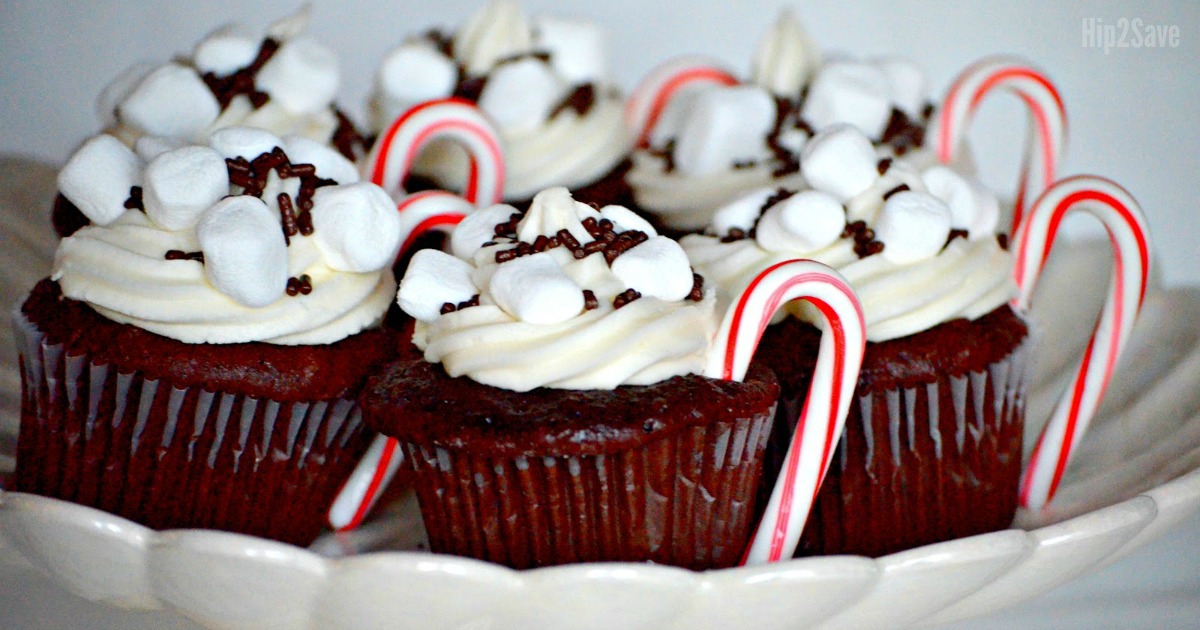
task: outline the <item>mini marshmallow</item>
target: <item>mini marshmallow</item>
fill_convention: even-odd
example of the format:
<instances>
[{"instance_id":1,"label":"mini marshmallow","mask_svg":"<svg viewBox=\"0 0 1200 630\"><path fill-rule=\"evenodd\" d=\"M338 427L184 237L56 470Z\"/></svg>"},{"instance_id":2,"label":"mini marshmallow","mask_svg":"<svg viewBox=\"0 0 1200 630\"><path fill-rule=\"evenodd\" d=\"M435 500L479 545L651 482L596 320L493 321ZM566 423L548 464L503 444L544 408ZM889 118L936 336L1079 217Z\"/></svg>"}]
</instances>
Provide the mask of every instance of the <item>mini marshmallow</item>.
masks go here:
<instances>
[{"instance_id":1,"label":"mini marshmallow","mask_svg":"<svg viewBox=\"0 0 1200 630\"><path fill-rule=\"evenodd\" d=\"M561 100L567 86L545 62L533 57L528 57L515 62L507 63L495 69L490 76L478 100L479 108L489 115L499 127L507 133L515 133L532 130L546 120L552 108Z\"/></svg>"},{"instance_id":2,"label":"mini marshmallow","mask_svg":"<svg viewBox=\"0 0 1200 630\"><path fill-rule=\"evenodd\" d=\"M145 134L194 139L215 121L220 112L220 105L207 86L194 69L175 63L168 63L149 73L133 90L117 108L119 120Z\"/></svg>"},{"instance_id":3,"label":"mini marshmallow","mask_svg":"<svg viewBox=\"0 0 1200 630\"><path fill-rule=\"evenodd\" d=\"M435 249L422 249L415 253L397 291L397 302L402 310L416 319L425 322L432 322L440 316L442 306L447 303L458 304L469 300L480 292L471 279L472 268L467 262Z\"/></svg>"},{"instance_id":4,"label":"mini marshmallow","mask_svg":"<svg viewBox=\"0 0 1200 630\"><path fill-rule=\"evenodd\" d=\"M606 77L607 67L604 44L605 38L602 29L592 22L554 17L542 17L534 20L534 33L535 47L550 53L550 62L556 71L570 84L580 84L603 81Z\"/></svg>"},{"instance_id":5,"label":"mini marshmallow","mask_svg":"<svg viewBox=\"0 0 1200 630\"><path fill-rule=\"evenodd\" d=\"M458 79L458 70L454 61L424 41L407 42L390 52L381 65L377 73L377 86L381 93L394 100L404 109L421 102L448 97L453 93Z\"/></svg>"},{"instance_id":6,"label":"mini marshmallow","mask_svg":"<svg viewBox=\"0 0 1200 630\"><path fill-rule=\"evenodd\" d=\"M782 147L794 155L799 155L810 138L809 132L796 127L789 127L781 129L776 139L777 144Z\"/></svg>"},{"instance_id":7,"label":"mini marshmallow","mask_svg":"<svg viewBox=\"0 0 1200 630\"><path fill-rule=\"evenodd\" d=\"M514 206L500 204L471 212L455 227L450 236L450 250L454 256L464 260L471 260L484 243L492 241L496 238L495 227L500 224L507 222L513 215L520 213Z\"/></svg>"},{"instance_id":8,"label":"mini marshmallow","mask_svg":"<svg viewBox=\"0 0 1200 630\"><path fill-rule=\"evenodd\" d=\"M261 46L261 42L241 28L231 24L216 31L197 44L192 55L192 61L201 74L210 72L219 77L227 76L253 63Z\"/></svg>"},{"instance_id":9,"label":"mini marshmallow","mask_svg":"<svg viewBox=\"0 0 1200 630\"><path fill-rule=\"evenodd\" d=\"M878 139L882 134L890 118L892 108L890 87L887 75L879 68L871 64L842 61L828 63L819 73L811 85L802 112L802 117L818 130L842 123L853 125L871 138Z\"/></svg>"},{"instance_id":10,"label":"mini marshmallow","mask_svg":"<svg viewBox=\"0 0 1200 630\"><path fill-rule=\"evenodd\" d=\"M946 244L950 230L950 209L942 201L927 193L904 191L893 195L888 199L873 226L877 239L885 245L881 255L887 260L896 264L908 264L935 256Z\"/></svg>"},{"instance_id":11,"label":"mini marshmallow","mask_svg":"<svg viewBox=\"0 0 1200 630\"><path fill-rule=\"evenodd\" d=\"M693 272L686 254L680 245L669 237L657 236L641 243L618 256L611 264L612 273L627 286L637 291L644 297L654 297L667 301L680 301L690 294L694 283Z\"/></svg>"},{"instance_id":12,"label":"mini marshmallow","mask_svg":"<svg viewBox=\"0 0 1200 630\"><path fill-rule=\"evenodd\" d=\"M130 187L141 184L141 161L131 150L113 136L101 134L88 140L73 154L57 177L58 190L94 224L108 225L127 211L123 204L130 196Z\"/></svg>"},{"instance_id":13,"label":"mini marshmallow","mask_svg":"<svg viewBox=\"0 0 1200 630\"><path fill-rule=\"evenodd\" d=\"M96 102L96 112L102 124L106 126L117 123L117 107L133 90L156 66L148 62L139 62L133 66L129 67L104 87Z\"/></svg>"},{"instance_id":14,"label":"mini marshmallow","mask_svg":"<svg viewBox=\"0 0 1200 630\"><path fill-rule=\"evenodd\" d=\"M287 248L278 219L261 199L249 196L232 196L219 201L203 214L196 227L196 235L204 256L204 269L209 282L219 291L238 303L251 308L267 306L285 295L288 276Z\"/></svg>"},{"instance_id":15,"label":"mini marshmallow","mask_svg":"<svg viewBox=\"0 0 1200 630\"><path fill-rule=\"evenodd\" d=\"M712 88L699 93L681 128L674 154L676 167L683 173L693 176L702 176L730 169L736 162L760 160L767 156L765 139L774 126L776 111L775 100L762 88L751 86Z\"/></svg>"},{"instance_id":16,"label":"mini marshmallow","mask_svg":"<svg viewBox=\"0 0 1200 630\"><path fill-rule=\"evenodd\" d=\"M921 177L931 194L947 204L951 212L951 228L968 230L968 239L976 240L993 236L999 222L1000 208L999 200L988 190L978 183L965 178L947 166L941 165L934 165L922 172Z\"/></svg>"},{"instance_id":17,"label":"mini marshmallow","mask_svg":"<svg viewBox=\"0 0 1200 630\"><path fill-rule=\"evenodd\" d=\"M341 154L327 145L303 136L295 135L289 135L283 138L282 148L292 164L311 164L316 168L316 172L319 177L335 180L338 184L351 184L360 181L360 174L356 166Z\"/></svg>"},{"instance_id":18,"label":"mini marshmallow","mask_svg":"<svg viewBox=\"0 0 1200 630\"><path fill-rule=\"evenodd\" d=\"M473 14L462 28L455 33L452 44L455 55L462 63L468 75L477 76L485 74L500 60L528 52L532 49L532 38L530 25L519 3L511 0L491 1L482 9Z\"/></svg>"},{"instance_id":19,"label":"mini marshmallow","mask_svg":"<svg viewBox=\"0 0 1200 630\"><path fill-rule=\"evenodd\" d=\"M725 236L731 229L738 229L747 232L754 227L768 199L774 196L779 190L775 187L764 187L741 195L723 206L714 213L711 223L712 228L717 236Z\"/></svg>"},{"instance_id":20,"label":"mini marshmallow","mask_svg":"<svg viewBox=\"0 0 1200 630\"><path fill-rule=\"evenodd\" d=\"M490 279L490 293L498 306L521 321L532 324L556 324L573 318L583 312L584 300L581 288L565 274L550 252L544 252L517 258L500 265Z\"/></svg>"},{"instance_id":21,"label":"mini marshmallow","mask_svg":"<svg viewBox=\"0 0 1200 630\"><path fill-rule=\"evenodd\" d=\"M918 119L925 104L927 87L925 75L916 64L904 59L896 58L887 58L878 61L877 65L883 72L888 82L890 99L897 109L901 110L911 119Z\"/></svg>"},{"instance_id":22,"label":"mini marshmallow","mask_svg":"<svg viewBox=\"0 0 1200 630\"><path fill-rule=\"evenodd\" d=\"M691 83L680 88L670 98L662 109L653 127L650 131L649 140L650 147L664 148L670 140L676 139L681 135L684 125L700 94L711 89L718 89L715 85L704 83Z\"/></svg>"},{"instance_id":23,"label":"mini marshmallow","mask_svg":"<svg viewBox=\"0 0 1200 630\"><path fill-rule=\"evenodd\" d=\"M599 210L601 217L612 222L619 232L634 230L640 231L652 238L658 235L657 231L648 221L627 208L616 205L608 205Z\"/></svg>"},{"instance_id":24,"label":"mini marshmallow","mask_svg":"<svg viewBox=\"0 0 1200 630\"><path fill-rule=\"evenodd\" d=\"M290 40L300 36L307 30L311 20L312 4L305 3L293 13L278 20L270 25L266 32L267 37L281 42Z\"/></svg>"},{"instance_id":25,"label":"mini marshmallow","mask_svg":"<svg viewBox=\"0 0 1200 630\"><path fill-rule=\"evenodd\" d=\"M291 111L306 114L319 112L331 104L336 94L340 77L336 56L328 48L309 37L300 37L284 43L258 73L255 82L257 88L269 94L272 99Z\"/></svg>"},{"instance_id":26,"label":"mini marshmallow","mask_svg":"<svg viewBox=\"0 0 1200 630\"><path fill-rule=\"evenodd\" d=\"M365 182L318 188L314 194L312 211L313 237L331 269L352 272L369 272L381 270L391 265L400 246L400 216L392 199L377 185Z\"/></svg>"},{"instance_id":27,"label":"mini marshmallow","mask_svg":"<svg viewBox=\"0 0 1200 630\"><path fill-rule=\"evenodd\" d=\"M149 162L165 152L175 150L189 145L189 142L183 139L159 136L144 135L138 138L134 143L134 151L143 162Z\"/></svg>"},{"instance_id":28,"label":"mini marshmallow","mask_svg":"<svg viewBox=\"0 0 1200 630\"><path fill-rule=\"evenodd\" d=\"M146 214L157 224L167 230L177 231L193 227L206 210L230 192L228 172L224 157L209 147L191 145L163 153L150 162L145 169L143 188L143 202Z\"/></svg>"},{"instance_id":29,"label":"mini marshmallow","mask_svg":"<svg viewBox=\"0 0 1200 630\"><path fill-rule=\"evenodd\" d=\"M846 225L846 214L842 205L830 195L819 191L811 190L798 193L772 206L765 211L757 227L756 241L764 250L776 252L810 253L821 249L835 242L841 235Z\"/></svg>"},{"instance_id":30,"label":"mini marshmallow","mask_svg":"<svg viewBox=\"0 0 1200 630\"><path fill-rule=\"evenodd\" d=\"M283 148L285 143L278 136L262 129L250 127L228 127L213 132L209 138L209 145L225 158L231 158L242 157L250 162L262 154L272 152L276 147ZM298 163L293 158L292 163Z\"/></svg>"},{"instance_id":31,"label":"mini marshmallow","mask_svg":"<svg viewBox=\"0 0 1200 630\"><path fill-rule=\"evenodd\" d=\"M842 204L868 188L878 177L878 159L871 142L859 129L847 124L839 124L824 130L809 140L801 154L801 173L811 186L830 194Z\"/></svg>"}]
</instances>

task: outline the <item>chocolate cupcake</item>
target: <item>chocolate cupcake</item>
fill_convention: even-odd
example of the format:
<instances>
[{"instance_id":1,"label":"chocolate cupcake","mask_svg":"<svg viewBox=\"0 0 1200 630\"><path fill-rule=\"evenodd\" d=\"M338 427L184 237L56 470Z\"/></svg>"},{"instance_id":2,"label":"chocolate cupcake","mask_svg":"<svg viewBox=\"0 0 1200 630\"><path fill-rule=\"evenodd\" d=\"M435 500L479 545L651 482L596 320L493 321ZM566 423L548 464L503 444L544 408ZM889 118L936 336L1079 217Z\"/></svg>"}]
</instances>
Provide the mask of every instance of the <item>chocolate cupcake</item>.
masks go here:
<instances>
[{"instance_id":1,"label":"chocolate cupcake","mask_svg":"<svg viewBox=\"0 0 1200 630\"><path fill-rule=\"evenodd\" d=\"M731 566L740 560L752 523L754 497L778 391L774 376L766 369L753 369L743 383L702 377L717 326L716 295L693 272L679 246L623 207L595 209L558 187L536 195L527 213L502 205L470 214L451 235L452 256L433 249L417 252L399 288L398 303L417 320L414 341L425 357L395 362L369 381L362 397L364 422L399 442L415 475L414 484L433 551L471 556L520 568L590 561L650 561L698 569Z\"/></svg>"},{"instance_id":2,"label":"chocolate cupcake","mask_svg":"<svg viewBox=\"0 0 1200 630\"><path fill-rule=\"evenodd\" d=\"M260 36L239 25L227 25L198 42L189 56L180 56L157 66L146 63L129 68L110 83L97 100L97 112L106 133L122 141L146 161L158 153L193 143L206 144L210 135L220 129L237 126L263 129L277 136L299 136L331 147L353 162L363 155L362 137L348 118L333 103L341 80L336 56L327 48L306 34L311 10L307 7L271 26ZM54 223L59 236L67 236L90 221L61 194L55 201Z\"/></svg>"},{"instance_id":3,"label":"chocolate cupcake","mask_svg":"<svg viewBox=\"0 0 1200 630\"><path fill-rule=\"evenodd\" d=\"M1007 304L1016 293L1005 238L996 234L1000 212L998 200L978 182L950 168L886 154L855 126L837 125L810 139L801 155L801 168L811 186L802 190L767 188L749 193L717 211L708 234L687 236L681 241L696 268L720 286L734 290L776 261L799 257L815 259L837 269L858 293L865 313L869 343L845 431L806 528L799 553L851 553L875 556L929 543L1008 527L1016 510L1030 332L1022 316ZM767 330L754 361L774 369L783 389L773 444L785 444L807 391L819 336L810 313L799 307Z\"/></svg>"},{"instance_id":4,"label":"chocolate cupcake","mask_svg":"<svg viewBox=\"0 0 1200 630\"><path fill-rule=\"evenodd\" d=\"M422 102L454 96L476 103L490 117L501 134L506 162L504 201L526 207L534 194L551 186L568 186L578 200L604 205L627 205L629 192L624 180L631 142L623 124L623 98L609 76L601 31L596 25L584 21L546 17L528 19L516 2L497 0L482 8L452 35L437 30L409 38L385 57L378 71L371 105L374 133L382 133L400 114ZM466 156L450 142L438 142L422 153L405 188L410 191L433 187L464 191L464 174L469 171Z\"/></svg>"},{"instance_id":5,"label":"chocolate cupcake","mask_svg":"<svg viewBox=\"0 0 1200 630\"><path fill-rule=\"evenodd\" d=\"M212 133L210 143L164 151L146 162L114 137L102 134L86 142L58 176L60 191L93 223L60 242L51 277L40 283L14 316L23 370L23 395L15 488L97 507L157 528L218 528L307 545L320 531L325 509L369 442L354 399L371 368L395 356L396 336L377 327L395 291L390 266L399 242L399 222L389 197L375 185L358 182L355 166L335 151L307 138L280 138L260 129L231 128Z\"/></svg>"},{"instance_id":6,"label":"chocolate cupcake","mask_svg":"<svg viewBox=\"0 0 1200 630\"><path fill-rule=\"evenodd\" d=\"M665 64L645 78L631 97L631 121L639 138L626 179L631 188L635 208L667 233L681 235L705 230L715 211L746 192L768 186L795 188L804 183L800 154L808 139L831 125L850 124L864 132L883 157L907 155L922 148L931 111L924 75L911 63L895 57L864 62L844 58L825 60L792 12L785 12L764 36L754 57L751 76L744 81L702 60L683 59Z\"/></svg>"}]
</instances>

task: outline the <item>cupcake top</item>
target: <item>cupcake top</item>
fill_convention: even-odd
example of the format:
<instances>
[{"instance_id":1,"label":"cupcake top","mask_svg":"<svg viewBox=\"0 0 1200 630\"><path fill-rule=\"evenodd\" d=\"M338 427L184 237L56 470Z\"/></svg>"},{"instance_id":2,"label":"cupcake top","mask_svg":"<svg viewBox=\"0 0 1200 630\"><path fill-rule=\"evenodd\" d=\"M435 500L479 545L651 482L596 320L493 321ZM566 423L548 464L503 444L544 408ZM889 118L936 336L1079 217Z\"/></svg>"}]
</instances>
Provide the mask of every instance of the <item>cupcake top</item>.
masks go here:
<instances>
[{"instance_id":1,"label":"cupcake top","mask_svg":"<svg viewBox=\"0 0 1200 630\"><path fill-rule=\"evenodd\" d=\"M766 266L801 257L816 260L837 269L855 289L865 313L868 341L882 341L906 336L956 318L974 319L1008 302L1016 294L1011 272L1013 265L1004 237L996 234L1000 211L999 200L978 181L946 166L892 155L856 127L838 123L808 140L799 158L807 183L801 187L765 186L746 193L716 210L706 235L688 235L680 241L696 268L724 291L738 291ZM817 322L801 303L787 305L794 315Z\"/></svg>"},{"instance_id":2,"label":"cupcake top","mask_svg":"<svg viewBox=\"0 0 1200 630\"><path fill-rule=\"evenodd\" d=\"M598 181L627 155L630 143L623 124L623 100L608 75L602 31L593 23L550 17L527 18L517 2L495 0L472 16L453 36L434 31L410 38L388 54L378 70L372 105L375 133L381 133L406 109L428 100L457 96L473 101L493 120L503 140L506 160L505 199L526 200L540 190L557 184L573 188ZM435 143L423 153L414 170L450 188L462 189L467 168L466 156L450 143Z\"/></svg>"},{"instance_id":3,"label":"cupcake top","mask_svg":"<svg viewBox=\"0 0 1200 630\"><path fill-rule=\"evenodd\" d=\"M638 206L656 215L666 226L679 231L699 231L708 224L714 211L741 193L766 185L797 187L804 183L799 154L813 134L834 125L849 124L858 128L887 156L903 156L921 147L932 106L928 103L925 76L911 63L898 59L859 61L841 58L825 60L793 14L786 11L760 41L749 81L733 86L707 84L685 87L667 103L649 137L649 146L633 152L633 168L627 177Z\"/></svg>"},{"instance_id":4,"label":"cupcake top","mask_svg":"<svg viewBox=\"0 0 1200 630\"><path fill-rule=\"evenodd\" d=\"M335 146L344 156L355 160L361 151L361 138L333 103L341 79L335 54L305 33L311 13L307 5L298 12L270 26L261 37L236 24L223 27L197 43L189 57L180 57L160 65L143 63L130 68L108 85L97 101L97 111L108 133L132 147L142 138L165 139L174 143L185 142L204 143L213 131L232 126L257 127L278 135L298 135Z\"/></svg>"},{"instance_id":5,"label":"cupcake top","mask_svg":"<svg viewBox=\"0 0 1200 630\"><path fill-rule=\"evenodd\" d=\"M300 135L279 137L260 129L233 127L212 132L206 144L181 146L137 144L145 150L137 154L116 138L103 133L89 140L72 156L57 178L61 193L93 223L59 242L52 274L66 297L85 302L110 319L188 343L233 343L257 341L286 345L331 343L378 323L390 303L395 284L390 269L400 240L400 220L388 195L376 185L360 181L354 165L330 147Z\"/></svg>"},{"instance_id":6,"label":"cupcake top","mask_svg":"<svg viewBox=\"0 0 1200 630\"><path fill-rule=\"evenodd\" d=\"M450 253L423 249L414 256L397 294L400 307L417 320L413 340L430 363L440 363L451 377L466 376L478 382L515 391L546 387L565 389L611 389L621 385L648 385L679 375L703 373L710 342L718 326L715 295L693 271L682 248L674 240L658 235L647 222L621 206L593 207L573 200L565 188L551 188L536 195L526 213L502 204L468 215L450 236Z\"/></svg>"}]
</instances>

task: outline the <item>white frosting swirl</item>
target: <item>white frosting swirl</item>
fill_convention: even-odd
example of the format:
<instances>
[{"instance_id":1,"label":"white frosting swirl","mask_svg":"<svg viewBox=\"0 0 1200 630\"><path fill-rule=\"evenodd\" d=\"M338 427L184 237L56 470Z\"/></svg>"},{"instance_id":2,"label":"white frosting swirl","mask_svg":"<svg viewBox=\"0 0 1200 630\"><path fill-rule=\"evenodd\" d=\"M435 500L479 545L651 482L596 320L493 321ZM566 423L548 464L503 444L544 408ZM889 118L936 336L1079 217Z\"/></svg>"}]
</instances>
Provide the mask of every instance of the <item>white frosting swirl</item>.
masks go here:
<instances>
[{"instance_id":1,"label":"white frosting swirl","mask_svg":"<svg viewBox=\"0 0 1200 630\"><path fill-rule=\"evenodd\" d=\"M274 168L264 175L261 193L243 189L225 170L225 158L211 148L194 146L164 151L146 165L138 161L146 210L106 209L102 215L116 217L82 229L60 242L51 277L60 283L64 296L87 303L105 317L188 343L264 342L284 345L329 344L379 323L395 292L390 263L399 244L399 221L390 198L379 187L364 182L316 186L311 212L313 232L293 231L287 238L281 199L285 194L297 207L306 193L300 191L305 176L317 178L345 171L349 163L332 149L295 140L274 138L260 130L236 129L225 135L223 149L234 150L240 137L246 145L285 147L317 164L315 174L280 176ZM79 175L83 183L63 194L104 204L124 204L97 186L104 182ZM72 168L79 171L95 161L76 161ZM215 173L205 165L214 159L219 167ZM261 155L254 149L246 165ZM235 151L234 160L247 157ZM212 194L213 185L224 189Z\"/></svg>"},{"instance_id":2,"label":"white frosting swirl","mask_svg":"<svg viewBox=\"0 0 1200 630\"><path fill-rule=\"evenodd\" d=\"M525 200L549 186L579 187L595 182L614 169L628 153L631 142L623 123L623 99L608 77L600 30L590 23L556 19L527 19L516 2L496 1L482 8L453 38L453 59L442 54L433 41L411 40L391 52L380 68L371 105L378 133L404 110L423 100L450 96L454 88L445 81L448 63L458 64L461 79L484 79L484 87L478 104L497 126L506 155L505 200ZM432 178L444 187L461 190L467 174L467 159L462 150L451 142L434 142L419 156L413 171ZM590 86L592 102L581 114L571 107L558 107L584 86Z\"/></svg>"},{"instance_id":3,"label":"white frosting swirl","mask_svg":"<svg viewBox=\"0 0 1200 630\"><path fill-rule=\"evenodd\" d=\"M650 282L642 287L647 294L617 308L613 302L631 287L598 251L579 259L564 245L497 264L496 255L538 236L552 237L567 229L583 245L593 241L582 221L612 216L616 234L631 233L620 225L627 211L600 213L585 204L574 202L563 188L538 193L512 237L494 237L494 244L479 247L461 266L458 277L440 282L438 286L466 285L462 292L477 290L478 304L438 315L421 308L433 290L425 279L461 265L433 260L450 255L429 251L427 263L415 258L400 287L399 300L403 309L419 317L413 340L430 362L440 362L450 376L466 376L479 382L519 392L541 387L572 389L609 389L622 385L647 385L678 375L701 373L717 324L715 291L706 291L700 301L655 297L651 292L667 295L677 290ZM671 240L644 233L648 240L615 258L616 263L627 257L651 265L655 273L638 275L692 281L686 257L670 254L679 247ZM554 310L564 298L564 287L578 295L585 289L593 293L596 308L584 308L546 318L545 311ZM501 206L482 212L494 219L517 211ZM470 234L484 233L465 225ZM447 298L441 294L431 298L436 302Z\"/></svg>"}]
</instances>

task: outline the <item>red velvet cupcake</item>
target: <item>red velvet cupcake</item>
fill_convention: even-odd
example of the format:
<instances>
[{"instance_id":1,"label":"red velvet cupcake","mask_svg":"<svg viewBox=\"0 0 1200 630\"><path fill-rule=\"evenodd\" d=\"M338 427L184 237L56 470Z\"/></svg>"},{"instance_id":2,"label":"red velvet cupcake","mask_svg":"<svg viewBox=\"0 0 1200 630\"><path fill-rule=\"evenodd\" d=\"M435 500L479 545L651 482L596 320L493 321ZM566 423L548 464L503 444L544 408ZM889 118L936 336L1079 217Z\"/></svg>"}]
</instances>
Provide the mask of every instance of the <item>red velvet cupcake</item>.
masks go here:
<instances>
[{"instance_id":1,"label":"red velvet cupcake","mask_svg":"<svg viewBox=\"0 0 1200 630\"><path fill-rule=\"evenodd\" d=\"M16 489L91 505L154 527L212 527L307 545L320 531L325 508L368 444L355 398L369 371L395 355L397 337L378 328L395 288L390 269L400 235L393 203L378 186L358 182L355 166L332 149L298 136L280 138L259 129L229 128L212 134L209 144L165 150L146 161L111 136L97 136L83 145L58 176L60 191L93 223L60 242L51 278L39 283L14 318L23 367L23 395Z\"/></svg>"}]
</instances>

